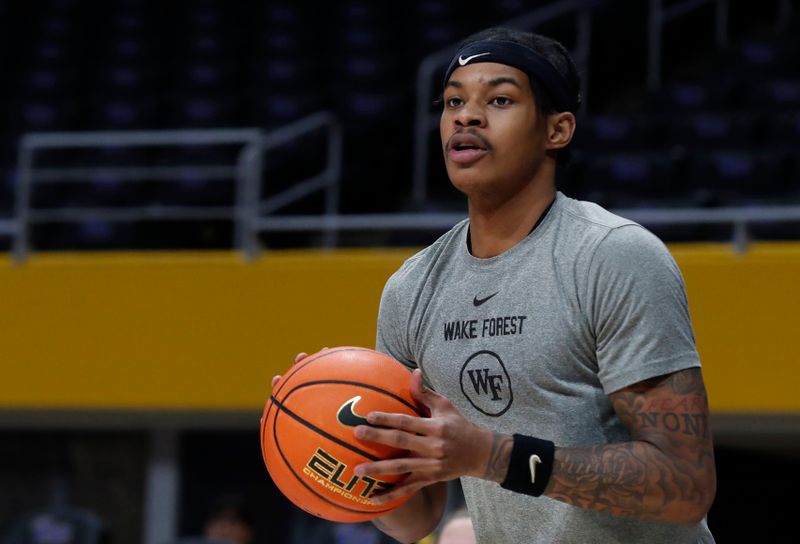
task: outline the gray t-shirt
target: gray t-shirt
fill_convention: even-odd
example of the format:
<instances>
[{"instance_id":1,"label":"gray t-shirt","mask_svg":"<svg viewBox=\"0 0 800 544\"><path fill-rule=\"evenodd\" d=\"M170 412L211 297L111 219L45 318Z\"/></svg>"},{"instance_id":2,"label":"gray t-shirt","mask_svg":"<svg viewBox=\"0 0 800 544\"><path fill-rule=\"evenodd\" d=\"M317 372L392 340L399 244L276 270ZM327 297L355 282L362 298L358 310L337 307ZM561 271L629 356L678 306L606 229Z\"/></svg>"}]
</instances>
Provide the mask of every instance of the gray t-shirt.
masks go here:
<instances>
[{"instance_id":1,"label":"gray t-shirt","mask_svg":"<svg viewBox=\"0 0 800 544\"><path fill-rule=\"evenodd\" d=\"M385 285L379 312L377 348L412 368L420 367L428 385L451 400L469 420L502 433L519 433L551 440L559 447L579 447L630 440L630 436L614 412L608 394L645 379L699 365L681 273L664 244L644 228L591 203L573 200L560 193L541 224L522 241L496 257L481 260L470 255L467 245L468 221L461 222L429 247L407 260ZM480 543L681 543L714 542L704 522L692 527L641 521L595 512L544 497L536 498L508 491L493 482L466 477L461 480Z\"/></svg>"}]
</instances>

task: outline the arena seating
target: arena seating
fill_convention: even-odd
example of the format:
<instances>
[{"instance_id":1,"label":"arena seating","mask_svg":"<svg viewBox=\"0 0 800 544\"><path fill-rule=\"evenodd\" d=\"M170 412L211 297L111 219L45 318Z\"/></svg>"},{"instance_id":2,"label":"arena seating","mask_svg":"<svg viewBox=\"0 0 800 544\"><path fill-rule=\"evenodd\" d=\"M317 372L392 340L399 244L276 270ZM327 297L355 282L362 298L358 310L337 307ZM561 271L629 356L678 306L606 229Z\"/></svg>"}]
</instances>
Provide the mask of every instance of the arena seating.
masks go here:
<instances>
[{"instance_id":1,"label":"arena seating","mask_svg":"<svg viewBox=\"0 0 800 544\"><path fill-rule=\"evenodd\" d=\"M417 65L426 54L452 44L473 31L548 3L511 0L492 3L414 0L402 6L355 0L322 6L312 2L206 1L165 3L152 0L119 0L97 4L73 0L45 0L36 3L0 1L0 61L7 83L0 92L0 217L12 214L17 138L26 132L256 126L270 130L322 109L334 111L345 126L345 158L341 204L344 212L403 212L411 174L411 126ZM613 3L598 2L592 39L610 51L590 57L589 109L580 117L573 164L561 177L562 187L578 198L592 198L610 207L643 206L652 207L707 206L796 202L800 197L800 170L795 148L800 126L800 70L796 67L798 15L782 31L771 30L772 19L753 17L758 10L732 6L729 48L716 55L698 57L692 77L668 68L662 89L648 94L642 88L644 63L631 63L626 102L608 98L620 90L605 71L610 54L622 54L643 36L644 17L620 24ZM188 172L178 185L130 184L102 174L85 187L67 183L37 189L36 206L70 203L124 206L136 202L177 202L231 205L232 190ZM87 234L55 241L43 226L33 238L38 248L91 245L102 239L113 247L117 231L138 229L92 221L65 231ZM124 165L133 152L109 150L96 160ZM44 163L67 167L75 155L41 157ZM210 236L210 246L227 246L229 228ZM147 157L161 164L177 164L180 152ZM556 23L545 29L569 45L570 36ZM446 206L460 196L445 190L432 194ZM707 27L688 28L695 37L708 32ZM431 165L431 177L441 177L441 167Z\"/></svg>"}]
</instances>

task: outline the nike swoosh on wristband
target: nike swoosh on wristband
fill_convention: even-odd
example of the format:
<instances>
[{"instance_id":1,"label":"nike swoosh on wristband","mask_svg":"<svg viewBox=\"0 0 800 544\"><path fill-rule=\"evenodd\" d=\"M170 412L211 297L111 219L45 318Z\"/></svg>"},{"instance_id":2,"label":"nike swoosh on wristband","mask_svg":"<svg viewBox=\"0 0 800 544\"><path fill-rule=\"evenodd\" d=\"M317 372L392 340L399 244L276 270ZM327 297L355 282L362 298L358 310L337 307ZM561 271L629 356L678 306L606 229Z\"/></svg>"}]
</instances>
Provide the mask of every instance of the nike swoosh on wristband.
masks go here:
<instances>
[{"instance_id":1,"label":"nike swoosh on wristband","mask_svg":"<svg viewBox=\"0 0 800 544\"><path fill-rule=\"evenodd\" d=\"M534 454L529 457L529 467L531 478L531 484L535 483L536 477L536 466L542 462L539 456Z\"/></svg>"},{"instance_id":2,"label":"nike swoosh on wristband","mask_svg":"<svg viewBox=\"0 0 800 544\"><path fill-rule=\"evenodd\" d=\"M353 409L356 403L360 401L362 397L360 396L356 396L345 402L339 409L337 413L337 419L343 426L354 427L358 425L369 425L365 417L362 416L355 413Z\"/></svg>"},{"instance_id":3,"label":"nike swoosh on wristband","mask_svg":"<svg viewBox=\"0 0 800 544\"><path fill-rule=\"evenodd\" d=\"M473 304L476 308L477 307L483 304L495 296L500 292L498 291L493 294L486 297L482 299L478 299L476 295L473 300Z\"/></svg>"},{"instance_id":4,"label":"nike swoosh on wristband","mask_svg":"<svg viewBox=\"0 0 800 544\"><path fill-rule=\"evenodd\" d=\"M492 52L487 52L483 53L477 54L464 58L463 56L459 56L458 60L459 66L463 66L470 62L472 59L490 54Z\"/></svg>"}]
</instances>

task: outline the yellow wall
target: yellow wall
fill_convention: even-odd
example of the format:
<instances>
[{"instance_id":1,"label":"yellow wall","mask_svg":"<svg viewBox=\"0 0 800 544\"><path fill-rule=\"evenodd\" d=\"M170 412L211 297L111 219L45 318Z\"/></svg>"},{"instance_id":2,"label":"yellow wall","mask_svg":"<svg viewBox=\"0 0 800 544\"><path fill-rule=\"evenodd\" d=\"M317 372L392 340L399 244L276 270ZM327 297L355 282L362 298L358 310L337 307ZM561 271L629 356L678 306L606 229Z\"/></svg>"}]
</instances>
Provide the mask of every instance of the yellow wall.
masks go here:
<instances>
[{"instance_id":1,"label":"yellow wall","mask_svg":"<svg viewBox=\"0 0 800 544\"><path fill-rule=\"evenodd\" d=\"M269 393L271 376L287 368L298 350L314 351L325 345L373 345L377 305L384 281L413 250L357 250L330 252L272 252L249 264L233 253L105 254L38 255L22 266L0 262L0 362L4 373L0 385L0 408L48 408L193 409L250 410L262 406ZM765 244L755 245L744 257L733 254L727 245L683 245L670 247L685 275L693 317L713 410L720 412L800 412L800 350L795 343L800 335L800 244Z\"/></svg>"}]
</instances>

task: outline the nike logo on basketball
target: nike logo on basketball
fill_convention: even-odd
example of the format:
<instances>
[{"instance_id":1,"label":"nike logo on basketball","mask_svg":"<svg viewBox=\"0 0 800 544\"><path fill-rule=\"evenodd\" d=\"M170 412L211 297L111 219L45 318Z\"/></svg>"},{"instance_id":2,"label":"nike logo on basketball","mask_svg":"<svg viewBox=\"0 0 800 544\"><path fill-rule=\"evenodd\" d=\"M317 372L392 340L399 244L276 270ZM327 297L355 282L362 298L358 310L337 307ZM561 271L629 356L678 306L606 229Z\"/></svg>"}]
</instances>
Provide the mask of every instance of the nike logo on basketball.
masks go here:
<instances>
[{"instance_id":1,"label":"nike logo on basketball","mask_svg":"<svg viewBox=\"0 0 800 544\"><path fill-rule=\"evenodd\" d=\"M470 62L472 59L490 54L490 52L484 52L486 53L482 53L473 55L467 57L459 56L458 60L459 66L463 66Z\"/></svg>"},{"instance_id":2,"label":"nike logo on basketball","mask_svg":"<svg viewBox=\"0 0 800 544\"><path fill-rule=\"evenodd\" d=\"M473 300L473 305L476 307L480 306L495 296L500 292L498 291L493 294L481 299L479 299L476 295Z\"/></svg>"},{"instance_id":3,"label":"nike logo on basketball","mask_svg":"<svg viewBox=\"0 0 800 544\"><path fill-rule=\"evenodd\" d=\"M361 400L362 396L356 396L345 402L339 409L337 413L337 419L343 426L354 427L358 425L369 425L365 417L359 415L354 412L354 406Z\"/></svg>"}]
</instances>

